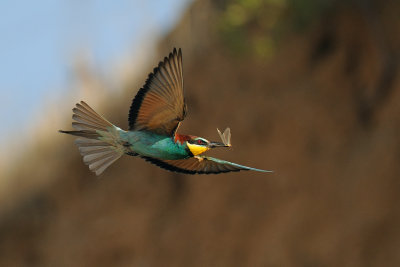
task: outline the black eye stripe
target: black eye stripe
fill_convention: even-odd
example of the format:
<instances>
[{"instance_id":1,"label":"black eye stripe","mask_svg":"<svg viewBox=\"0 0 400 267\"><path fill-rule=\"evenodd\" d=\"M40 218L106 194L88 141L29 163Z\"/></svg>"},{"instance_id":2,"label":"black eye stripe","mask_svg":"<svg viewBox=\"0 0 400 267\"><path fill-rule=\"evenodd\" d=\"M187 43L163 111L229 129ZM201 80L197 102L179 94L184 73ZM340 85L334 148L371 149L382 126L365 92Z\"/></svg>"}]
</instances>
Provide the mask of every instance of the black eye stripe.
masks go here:
<instances>
[{"instance_id":1,"label":"black eye stripe","mask_svg":"<svg viewBox=\"0 0 400 267\"><path fill-rule=\"evenodd\" d=\"M200 145L207 145L207 142L202 139L194 139L196 140L191 140L190 143Z\"/></svg>"}]
</instances>

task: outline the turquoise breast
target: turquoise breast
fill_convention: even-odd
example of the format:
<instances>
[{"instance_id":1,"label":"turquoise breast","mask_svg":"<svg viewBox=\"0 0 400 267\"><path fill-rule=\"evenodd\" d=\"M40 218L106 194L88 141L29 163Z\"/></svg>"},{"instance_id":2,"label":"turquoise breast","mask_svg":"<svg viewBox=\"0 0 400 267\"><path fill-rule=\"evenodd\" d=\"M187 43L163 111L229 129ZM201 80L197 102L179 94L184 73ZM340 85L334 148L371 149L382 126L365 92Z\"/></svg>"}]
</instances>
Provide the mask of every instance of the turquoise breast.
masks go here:
<instances>
[{"instance_id":1,"label":"turquoise breast","mask_svg":"<svg viewBox=\"0 0 400 267\"><path fill-rule=\"evenodd\" d=\"M186 145L182 145L174 142L173 138L166 136L158 135L154 133L145 131L121 131L120 136L123 141L129 143L131 150L139 154L144 156L153 157L161 159L168 159L172 160L188 158L190 155L186 149Z\"/></svg>"}]
</instances>

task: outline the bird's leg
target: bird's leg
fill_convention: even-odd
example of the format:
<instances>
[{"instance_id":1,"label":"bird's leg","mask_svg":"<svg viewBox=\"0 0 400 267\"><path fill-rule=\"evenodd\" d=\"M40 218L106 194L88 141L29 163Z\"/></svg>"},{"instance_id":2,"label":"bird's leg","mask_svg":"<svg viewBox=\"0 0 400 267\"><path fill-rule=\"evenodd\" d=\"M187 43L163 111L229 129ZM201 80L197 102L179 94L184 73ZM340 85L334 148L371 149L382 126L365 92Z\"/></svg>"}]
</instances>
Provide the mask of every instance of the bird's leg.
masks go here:
<instances>
[{"instance_id":1,"label":"bird's leg","mask_svg":"<svg viewBox=\"0 0 400 267\"><path fill-rule=\"evenodd\" d=\"M200 163L203 159L203 157L199 156L194 156L194 158L196 158Z\"/></svg>"}]
</instances>

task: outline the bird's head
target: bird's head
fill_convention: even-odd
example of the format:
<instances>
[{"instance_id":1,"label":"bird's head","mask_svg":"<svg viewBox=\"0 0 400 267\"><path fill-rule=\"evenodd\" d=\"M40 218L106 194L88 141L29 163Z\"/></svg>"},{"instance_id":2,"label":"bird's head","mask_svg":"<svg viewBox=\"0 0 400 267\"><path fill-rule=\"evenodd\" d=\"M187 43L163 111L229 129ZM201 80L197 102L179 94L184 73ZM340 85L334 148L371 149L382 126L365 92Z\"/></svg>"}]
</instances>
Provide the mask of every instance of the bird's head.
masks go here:
<instances>
[{"instance_id":1,"label":"bird's head","mask_svg":"<svg viewBox=\"0 0 400 267\"><path fill-rule=\"evenodd\" d=\"M190 151L194 156L199 155L207 151L212 148L221 147L230 147L230 145L219 142L214 142L206 140L205 138L193 136L192 138L186 141L187 146Z\"/></svg>"}]
</instances>

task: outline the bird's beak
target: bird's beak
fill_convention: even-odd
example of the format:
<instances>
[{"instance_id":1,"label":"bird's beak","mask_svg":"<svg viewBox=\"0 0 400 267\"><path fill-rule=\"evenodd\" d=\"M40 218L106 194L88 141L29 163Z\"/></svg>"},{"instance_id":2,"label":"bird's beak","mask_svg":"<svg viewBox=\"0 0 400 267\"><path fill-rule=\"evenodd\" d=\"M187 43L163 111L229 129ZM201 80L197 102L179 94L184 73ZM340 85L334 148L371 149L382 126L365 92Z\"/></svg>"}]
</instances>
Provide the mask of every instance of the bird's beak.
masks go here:
<instances>
[{"instance_id":1,"label":"bird's beak","mask_svg":"<svg viewBox=\"0 0 400 267\"><path fill-rule=\"evenodd\" d=\"M221 147L230 147L230 145L227 145L223 143L219 142L210 142L209 146L210 148Z\"/></svg>"}]
</instances>

